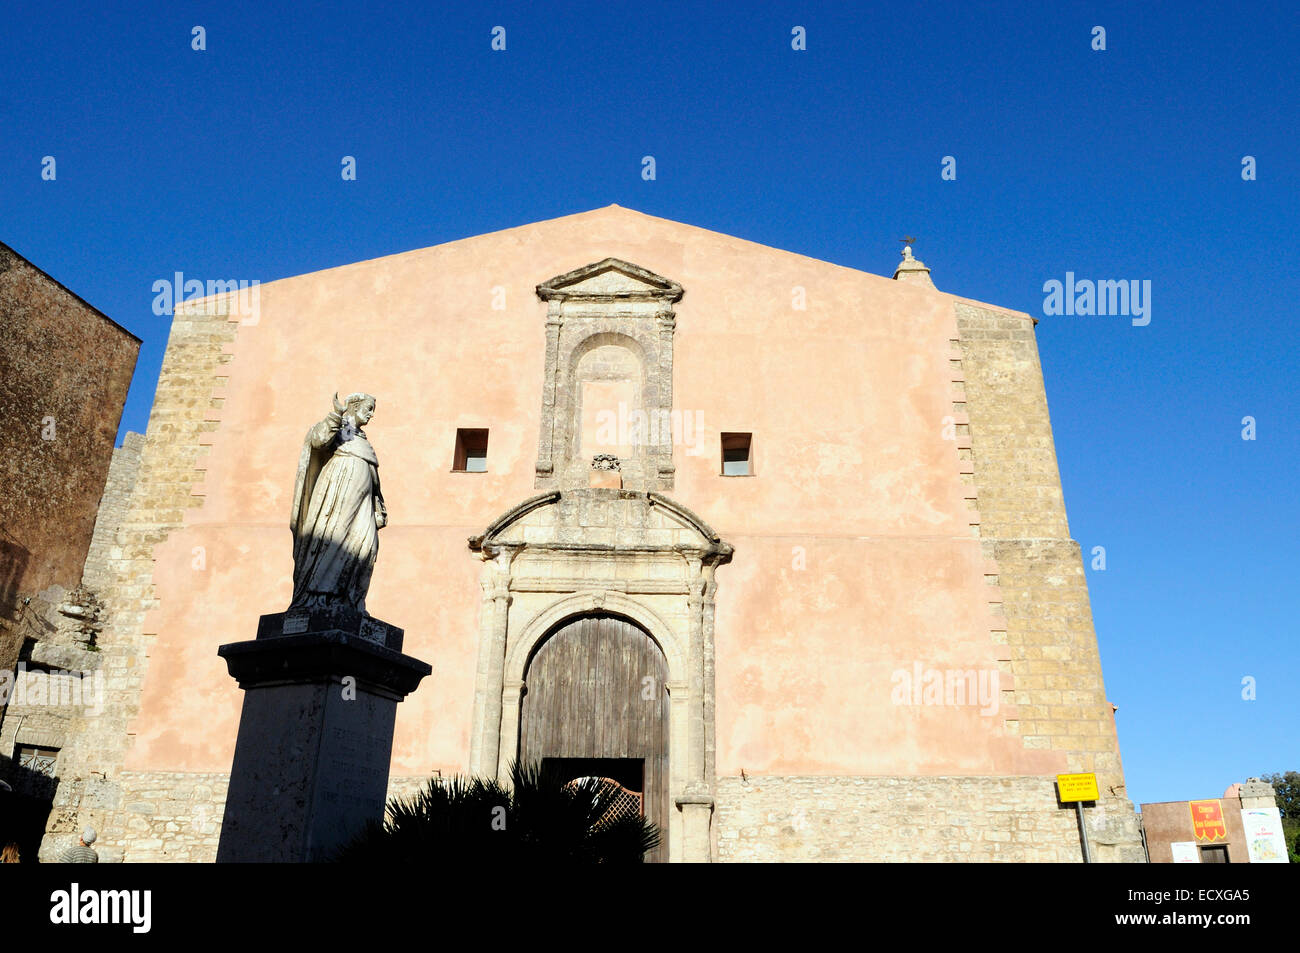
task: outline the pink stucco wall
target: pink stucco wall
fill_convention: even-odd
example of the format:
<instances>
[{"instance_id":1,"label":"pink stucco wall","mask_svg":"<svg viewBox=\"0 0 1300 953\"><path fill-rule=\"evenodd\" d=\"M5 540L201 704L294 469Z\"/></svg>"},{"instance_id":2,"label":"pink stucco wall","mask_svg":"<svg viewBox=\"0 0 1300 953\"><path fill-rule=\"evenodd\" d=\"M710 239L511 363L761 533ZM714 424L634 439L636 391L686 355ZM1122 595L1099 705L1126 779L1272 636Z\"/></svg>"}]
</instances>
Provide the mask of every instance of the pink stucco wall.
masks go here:
<instances>
[{"instance_id":1,"label":"pink stucco wall","mask_svg":"<svg viewBox=\"0 0 1300 953\"><path fill-rule=\"evenodd\" d=\"M717 773L861 774L1034 773L1058 766L1050 752L1030 752L976 707L898 707L891 702L891 672L912 667L997 668L979 540L972 538L954 443L942 438L943 419L953 412L949 345L956 332L951 296L613 206L594 211L263 285L259 323L240 327L199 508L155 551L158 606L144 626L156 634L128 769L213 771L229 769L242 695L215 652L219 644L253 638L258 615L284 609L291 591L290 498L302 435L329 410L331 393L363 390L378 396L377 414L367 429L378 454L389 513L368 604L372 614L406 628L406 651L433 664L434 673L399 709L393 772L462 771L467 766L479 607L478 563L464 543L510 506L534 493L547 309L532 288L548 278L612 255L682 283L675 340L674 407L703 415L701 454L676 449L677 485L671 496L701 515L737 550L733 563L720 569L716 625ZM718 474L718 433L752 431L756 477L726 479ZM487 474L451 473L456 428L490 428ZM792 309L792 289L806 288L807 310ZM495 286L505 287L506 310L492 310ZM194 569L195 547L203 547L204 569Z\"/></svg>"}]
</instances>

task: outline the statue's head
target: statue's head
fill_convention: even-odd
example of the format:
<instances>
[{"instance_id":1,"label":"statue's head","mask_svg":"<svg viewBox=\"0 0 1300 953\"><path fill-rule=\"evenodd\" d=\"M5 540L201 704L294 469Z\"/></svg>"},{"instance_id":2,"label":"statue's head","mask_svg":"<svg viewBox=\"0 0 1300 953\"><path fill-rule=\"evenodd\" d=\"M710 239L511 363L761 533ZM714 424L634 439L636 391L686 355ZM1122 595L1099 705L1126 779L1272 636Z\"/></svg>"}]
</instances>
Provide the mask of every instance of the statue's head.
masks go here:
<instances>
[{"instance_id":1,"label":"statue's head","mask_svg":"<svg viewBox=\"0 0 1300 953\"><path fill-rule=\"evenodd\" d=\"M350 417L356 422L357 426L365 426L373 416L375 411L376 402L373 396L362 393L354 393L348 395L345 401L345 415Z\"/></svg>"}]
</instances>

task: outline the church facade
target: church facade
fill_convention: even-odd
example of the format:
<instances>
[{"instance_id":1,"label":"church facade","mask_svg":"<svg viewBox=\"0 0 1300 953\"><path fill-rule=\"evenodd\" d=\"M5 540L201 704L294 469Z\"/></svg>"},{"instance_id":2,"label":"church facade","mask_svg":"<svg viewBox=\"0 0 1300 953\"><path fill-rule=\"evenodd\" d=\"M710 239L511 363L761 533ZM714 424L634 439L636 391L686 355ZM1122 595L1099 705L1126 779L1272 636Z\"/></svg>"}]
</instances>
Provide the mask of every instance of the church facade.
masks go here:
<instances>
[{"instance_id":1,"label":"church facade","mask_svg":"<svg viewBox=\"0 0 1300 953\"><path fill-rule=\"evenodd\" d=\"M96 825L106 859L212 861L242 699L216 648L254 636L259 615L284 610L293 590L288 519L302 434L329 411L333 393L366 392L378 399L367 433L376 450L388 515L366 607L406 631L405 649L434 670L399 708L389 793L409 793L433 774L504 775L511 761L557 759L575 774L616 778L666 834L656 861L883 860L1079 861L1076 812L1056 799L1056 773L1096 772L1103 798L1085 812L1095 860L1143 860L1140 830L1125 788L1111 706L1105 694L1080 550L1069 534L1031 317L939 291L910 252L889 279L621 208L610 207L262 285L254 311L221 297L178 304L139 468L114 537L101 646L107 698L98 715L82 717L60 759L60 783L43 853L55 851L79 826Z\"/></svg>"}]
</instances>

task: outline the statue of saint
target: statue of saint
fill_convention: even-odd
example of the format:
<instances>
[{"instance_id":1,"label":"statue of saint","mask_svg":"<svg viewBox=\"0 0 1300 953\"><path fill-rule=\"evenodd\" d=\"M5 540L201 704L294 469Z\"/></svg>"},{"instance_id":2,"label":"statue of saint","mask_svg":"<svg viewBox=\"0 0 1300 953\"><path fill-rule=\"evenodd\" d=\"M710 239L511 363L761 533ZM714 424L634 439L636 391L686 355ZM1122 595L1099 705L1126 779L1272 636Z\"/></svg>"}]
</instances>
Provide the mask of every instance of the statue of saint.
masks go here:
<instances>
[{"instance_id":1,"label":"statue of saint","mask_svg":"<svg viewBox=\"0 0 1300 953\"><path fill-rule=\"evenodd\" d=\"M375 412L375 397L361 393L349 394L342 406L334 394L334 411L310 429L305 439L298 468L290 526L294 540L294 594L289 610L341 606L365 613L365 601L378 548L378 530L387 524L387 513L381 493L376 454L362 429Z\"/></svg>"}]
</instances>

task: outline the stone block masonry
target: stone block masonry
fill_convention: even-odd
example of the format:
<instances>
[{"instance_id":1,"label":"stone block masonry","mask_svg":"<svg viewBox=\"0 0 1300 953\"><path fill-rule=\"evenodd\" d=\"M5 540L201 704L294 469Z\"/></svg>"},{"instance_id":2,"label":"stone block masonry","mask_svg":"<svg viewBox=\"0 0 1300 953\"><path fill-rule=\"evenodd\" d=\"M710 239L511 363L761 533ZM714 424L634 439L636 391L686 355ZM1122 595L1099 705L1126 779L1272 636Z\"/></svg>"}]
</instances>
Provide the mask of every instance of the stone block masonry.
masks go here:
<instances>
[{"instance_id":1,"label":"stone block masonry","mask_svg":"<svg viewBox=\"0 0 1300 953\"><path fill-rule=\"evenodd\" d=\"M81 808L82 826L94 825L100 835L96 847L103 863L122 862L134 863L171 862L211 863L215 861L228 789L229 773L124 771L111 782L100 779L88 789L82 782L78 802ZM413 797L427 782L428 777L399 777L390 779L386 799ZM76 841L77 827L46 840L59 850Z\"/></svg>"},{"instance_id":2,"label":"stone block masonry","mask_svg":"<svg viewBox=\"0 0 1300 953\"><path fill-rule=\"evenodd\" d=\"M1107 819L1096 860L1143 860L1138 818L1126 795L1112 708L1106 694L1079 544L1070 537L1034 327L1029 315L992 309L955 301L964 412L968 421L973 481L977 496L978 530L986 556L997 565L995 580L1006 628L995 637L1005 639L1008 674L1012 677L1017 721L1007 726L1019 733L1026 748L1061 753L1061 773L1096 772L1103 797L1096 814Z\"/></svg>"},{"instance_id":3,"label":"stone block masonry","mask_svg":"<svg viewBox=\"0 0 1300 953\"><path fill-rule=\"evenodd\" d=\"M0 242L0 400L0 476L6 489L0 500L0 629L7 628L22 600L55 584L72 589L80 580L122 411L141 341Z\"/></svg>"},{"instance_id":4,"label":"stone block masonry","mask_svg":"<svg viewBox=\"0 0 1300 953\"><path fill-rule=\"evenodd\" d=\"M95 717L82 717L68 729L68 744L60 753L57 769L60 781L40 859L50 861L74 832L89 823L96 826L104 847L136 840L139 832L128 830L123 800L129 789L122 769L131 739L129 729L138 709L154 633L145 630L146 613L153 603L153 547L182 525L186 510L204 502L192 492L202 480L208 435L217 428L225 365L231 358L226 346L234 340L239 320L222 300L182 304L175 313L148 428L142 442L124 443L116 486L108 490L127 499L111 542L106 538L113 515L105 513L103 534L86 570L99 584L108 622L99 638L105 682L104 712ZM129 457L135 446L140 449L133 492L124 493L131 465ZM163 850L147 837L143 851Z\"/></svg>"},{"instance_id":5,"label":"stone block masonry","mask_svg":"<svg viewBox=\"0 0 1300 953\"><path fill-rule=\"evenodd\" d=\"M736 862L1082 862L1081 842L1074 808L1058 806L1052 777L785 777L719 777L715 819L718 861ZM1090 807L1087 817L1094 849L1113 840L1113 816ZM1142 861L1140 843L1137 854L1113 858Z\"/></svg>"},{"instance_id":6,"label":"stone block masonry","mask_svg":"<svg viewBox=\"0 0 1300 953\"><path fill-rule=\"evenodd\" d=\"M128 512L131 495L134 489L146 440L143 434L128 432L124 438L122 446L114 449L85 564L82 580L83 585L97 592L112 580L113 559L120 558L120 552L115 550L117 532Z\"/></svg>"}]
</instances>

